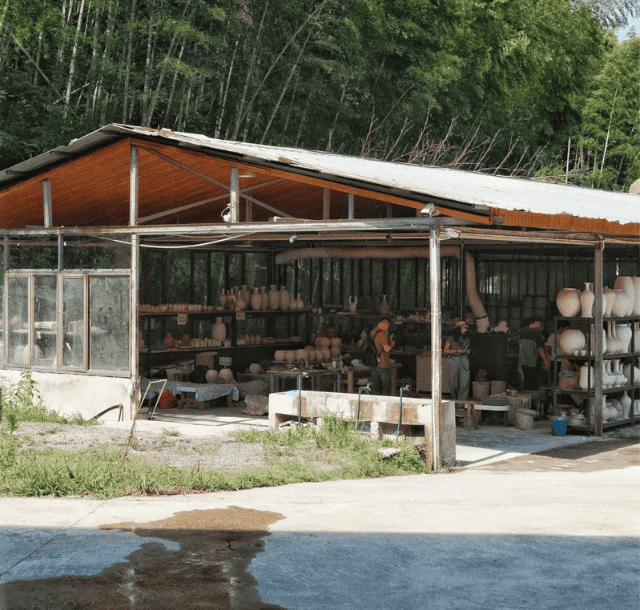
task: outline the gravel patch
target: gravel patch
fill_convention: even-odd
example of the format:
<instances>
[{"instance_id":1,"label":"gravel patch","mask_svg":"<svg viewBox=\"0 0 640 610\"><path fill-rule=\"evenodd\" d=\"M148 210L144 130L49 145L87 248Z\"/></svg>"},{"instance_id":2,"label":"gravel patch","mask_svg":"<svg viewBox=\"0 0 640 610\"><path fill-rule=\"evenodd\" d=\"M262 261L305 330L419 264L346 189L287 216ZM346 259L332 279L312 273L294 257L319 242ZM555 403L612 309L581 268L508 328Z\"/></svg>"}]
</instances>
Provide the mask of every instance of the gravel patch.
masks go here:
<instances>
[{"instance_id":1,"label":"gravel patch","mask_svg":"<svg viewBox=\"0 0 640 610\"><path fill-rule=\"evenodd\" d=\"M266 465L266 458L261 445L257 444L238 443L232 436L220 436L212 437L190 436L180 433L152 432L136 429L128 455L141 457L153 463L162 464L176 468L197 468L202 470L217 469L239 469L259 467ZM22 449L54 449L74 451L79 450L112 448L124 451L130 433L130 429L123 430L100 426L83 426L42 423L21 423L15 434L21 441Z\"/></svg>"}]
</instances>

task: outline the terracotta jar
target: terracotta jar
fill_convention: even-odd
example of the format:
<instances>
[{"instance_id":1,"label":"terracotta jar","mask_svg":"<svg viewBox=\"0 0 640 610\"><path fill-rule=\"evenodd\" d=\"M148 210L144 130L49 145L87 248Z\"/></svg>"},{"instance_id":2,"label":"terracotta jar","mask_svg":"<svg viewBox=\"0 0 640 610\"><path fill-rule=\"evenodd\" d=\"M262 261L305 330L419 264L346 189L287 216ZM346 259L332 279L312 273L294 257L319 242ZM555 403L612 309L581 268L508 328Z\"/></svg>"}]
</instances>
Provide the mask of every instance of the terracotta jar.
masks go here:
<instances>
[{"instance_id":1,"label":"terracotta jar","mask_svg":"<svg viewBox=\"0 0 640 610\"><path fill-rule=\"evenodd\" d=\"M226 338L227 330L222 317L217 317L212 329L212 338L218 341L222 344Z\"/></svg>"},{"instance_id":2,"label":"terracotta jar","mask_svg":"<svg viewBox=\"0 0 640 610\"><path fill-rule=\"evenodd\" d=\"M234 378L233 373L230 369L225 367L219 372L219 376L224 382L224 383L228 384L232 383Z\"/></svg>"},{"instance_id":3,"label":"terracotta jar","mask_svg":"<svg viewBox=\"0 0 640 610\"><path fill-rule=\"evenodd\" d=\"M271 288L268 294L269 300L269 308L272 310L277 310L280 305L280 292L277 290L275 285L271 285Z\"/></svg>"},{"instance_id":4,"label":"terracotta jar","mask_svg":"<svg viewBox=\"0 0 640 610\"><path fill-rule=\"evenodd\" d=\"M205 376L207 383L211 384L215 382L219 375L217 371L214 369L210 369L206 372Z\"/></svg>"},{"instance_id":5,"label":"terracotta jar","mask_svg":"<svg viewBox=\"0 0 640 610\"><path fill-rule=\"evenodd\" d=\"M260 292L262 299L261 311L262 310L264 310L268 309L269 305L269 296L264 285L260 288Z\"/></svg>"},{"instance_id":6,"label":"terracotta jar","mask_svg":"<svg viewBox=\"0 0 640 610\"><path fill-rule=\"evenodd\" d=\"M251 295L250 300L251 308L253 311L257 311L261 310L262 306L262 296L259 291L259 287L254 287L253 292Z\"/></svg>"},{"instance_id":7,"label":"terracotta jar","mask_svg":"<svg viewBox=\"0 0 640 610\"><path fill-rule=\"evenodd\" d=\"M291 296L289 292L285 286L282 286L280 292L280 301L279 306L282 311L290 309Z\"/></svg>"}]
</instances>

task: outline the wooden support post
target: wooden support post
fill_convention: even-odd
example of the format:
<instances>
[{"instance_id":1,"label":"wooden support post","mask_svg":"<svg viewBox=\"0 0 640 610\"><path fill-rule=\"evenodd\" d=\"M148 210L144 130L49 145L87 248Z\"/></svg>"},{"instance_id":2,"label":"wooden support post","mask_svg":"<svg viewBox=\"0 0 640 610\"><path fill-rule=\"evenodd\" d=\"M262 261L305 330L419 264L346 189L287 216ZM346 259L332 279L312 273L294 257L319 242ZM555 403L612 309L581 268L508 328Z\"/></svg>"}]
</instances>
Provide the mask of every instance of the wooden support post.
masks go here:
<instances>
[{"instance_id":1,"label":"wooden support post","mask_svg":"<svg viewBox=\"0 0 640 610\"><path fill-rule=\"evenodd\" d=\"M51 183L49 179L44 179L42 184L43 186L43 197L44 219L44 224L45 228L50 228L52 225L52 211L51 188Z\"/></svg>"},{"instance_id":2,"label":"wooden support post","mask_svg":"<svg viewBox=\"0 0 640 610\"><path fill-rule=\"evenodd\" d=\"M4 243L3 254L4 272L6 273L10 267L10 245L9 236L5 234L3 242Z\"/></svg>"},{"instance_id":3,"label":"wooden support post","mask_svg":"<svg viewBox=\"0 0 640 610\"><path fill-rule=\"evenodd\" d=\"M136 411L138 404L139 380L139 375L138 371L139 365L138 334L138 299L139 277L139 236L136 234L131 234L131 258L130 281L130 318L129 322L130 338L130 378L132 386L132 390L130 398L130 419L133 420L136 415Z\"/></svg>"},{"instance_id":4,"label":"wooden support post","mask_svg":"<svg viewBox=\"0 0 640 610\"><path fill-rule=\"evenodd\" d=\"M139 177L138 154L138 149L135 145L131 147L130 162L130 213L129 226L136 226L138 223L138 201Z\"/></svg>"},{"instance_id":5,"label":"wooden support post","mask_svg":"<svg viewBox=\"0 0 640 610\"><path fill-rule=\"evenodd\" d=\"M442 435L442 418L443 414L442 405L441 352L441 293L440 270L440 247L438 235L438 228L430 228L430 275L431 309L431 338L432 370L432 447L434 469L439 471L442 467L442 453L441 449Z\"/></svg>"},{"instance_id":6,"label":"wooden support post","mask_svg":"<svg viewBox=\"0 0 640 610\"><path fill-rule=\"evenodd\" d=\"M355 215L354 210L354 194L352 193L348 193L348 218L350 219L354 219Z\"/></svg>"},{"instance_id":7,"label":"wooden support post","mask_svg":"<svg viewBox=\"0 0 640 610\"><path fill-rule=\"evenodd\" d=\"M594 258L594 293L595 297L594 308L594 323L595 346L592 346L595 351L594 373L595 393L594 399L595 407L590 409L590 420L594 421L594 416L593 411L595 411L595 434L602 437L603 431L603 412L602 408L603 398L602 376L603 370L603 362L602 357L604 350L604 344L602 335L603 323L603 309L602 305L603 283L603 259L604 243L600 242L595 249ZM588 421L588 425L590 431L590 422Z\"/></svg>"},{"instance_id":8,"label":"wooden support post","mask_svg":"<svg viewBox=\"0 0 640 610\"><path fill-rule=\"evenodd\" d=\"M230 202L229 207L231 215L230 222L235 223L239 222L239 171L237 167L231 167L230 174Z\"/></svg>"},{"instance_id":9,"label":"wooden support post","mask_svg":"<svg viewBox=\"0 0 640 610\"><path fill-rule=\"evenodd\" d=\"M323 191L323 220L330 220L330 189L326 188Z\"/></svg>"},{"instance_id":10,"label":"wooden support post","mask_svg":"<svg viewBox=\"0 0 640 610\"><path fill-rule=\"evenodd\" d=\"M253 202L249 200L246 200L245 205L245 221L248 222L252 222L252 214Z\"/></svg>"}]
</instances>

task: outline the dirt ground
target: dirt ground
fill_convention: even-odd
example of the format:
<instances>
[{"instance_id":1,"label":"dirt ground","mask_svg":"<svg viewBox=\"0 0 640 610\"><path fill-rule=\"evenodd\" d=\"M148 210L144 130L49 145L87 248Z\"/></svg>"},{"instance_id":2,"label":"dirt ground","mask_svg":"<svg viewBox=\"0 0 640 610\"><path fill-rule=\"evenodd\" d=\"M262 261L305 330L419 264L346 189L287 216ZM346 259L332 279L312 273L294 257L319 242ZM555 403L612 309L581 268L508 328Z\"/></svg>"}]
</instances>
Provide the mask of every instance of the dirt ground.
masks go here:
<instances>
[{"instance_id":1,"label":"dirt ground","mask_svg":"<svg viewBox=\"0 0 640 610\"><path fill-rule=\"evenodd\" d=\"M66 610L116 610L133 608L137 610L218 609L273 609L281 607L263 603L258 596L255 579L246 571L252 560L263 548L268 526L285 517L276 513L232 507L225 509L179 512L169 519L143 524L121 523L102 528L131 531L148 541L142 548L129 556L126 562L113 565L97 576L68 576L40 580L11 582L3 585L4 598L12 600L6 610L41 610L47 608ZM539 454L529 455L476 468L496 472L571 470L584 472L617 469L640 465L640 443L632 440L620 439L568 446ZM171 540L179 544L181 549L173 552L153 539ZM455 473L430 476L456 476Z\"/></svg>"}]
</instances>

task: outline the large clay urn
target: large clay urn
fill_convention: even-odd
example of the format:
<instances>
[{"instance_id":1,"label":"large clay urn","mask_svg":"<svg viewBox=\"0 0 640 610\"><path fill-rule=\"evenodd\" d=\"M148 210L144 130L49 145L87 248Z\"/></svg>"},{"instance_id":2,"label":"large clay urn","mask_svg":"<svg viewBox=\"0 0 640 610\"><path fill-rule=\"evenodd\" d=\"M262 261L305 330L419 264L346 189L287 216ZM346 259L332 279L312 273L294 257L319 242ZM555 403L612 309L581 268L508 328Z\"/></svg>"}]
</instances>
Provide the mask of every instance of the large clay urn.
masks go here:
<instances>
[{"instance_id":1,"label":"large clay urn","mask_svg":"<svg viewBox=\"0 0 640 610\"><path fill-rule=\"evenodd\" d=\"M307 359L308 357L308 353L306 349L300 349L296 350L295 355L297 361L300 362Z\"/></svg>"},{"instance_id":2,"label":"large clay urn","mask_svg":"<svg viewBox=\"0 0 640 610\"><path fill-rule=\"evenodd\" d=\"M580 292L578 289L570 288L565 288L557 294L556 303L558 310L563 317L573 317L578 315L581 311Z\"/></svg>"},{"instance_id":3,"label":"large clay urn","mask_svg":"<svg viewBox=\"0 0 640 610\"><path fill-rule=\"evenodd\" d=\"M624 317L630 315L633 308L633 300L629 297L629 293L625 290L621 289L614 289L616 296L612 309L612 316L617 317Z\"/></svg>"},{"instance_id":4,"label":"large clay urn","mask_svg":"<svg viewBox=\"0 0 640 610\"><path fill-rule=\"evenodd\" d=\"M290 305L291 300L291 296L289 292L285 286L282 286L280 292L280 302L279 306L281 310L288 310Z\"/></svg>"},{"instance_id":5,"label":"large clay urn","mask_svg":"<svg viewBox=\"0 0 640 610\"><path fill-rule=\"evenodd\" d=\"M339 358L342 352L341 347L331 345L333 346L330 349L330 354L332 358Z\"/></svg>"},{"instance_id":6,"label":"large clay urn","mask_svg":"<svg viewBox=\"0 0 640 610\"><path fill-rule=\"evenodd\" d=\"M249 302L250 297L251 293L247 286L248 285L242 285L242 286L239 292L241 297L245 302L245 303Z\"/></svg>"},{"instance_id":7,"label":"large clay urn","mask_svg":"<svg viewBox=\"0 0 640 610\"><path fill-rule=\"evenodd\" d=\"M618 323L616 326L616 332L617 338L620 344L618 351L622 353L628 353L630 349L631 340L633 335L633 331L629 324Z\"/></svg>"},{"instance_id":8,"label":"large clay urn","mask_svg":"<svg viewBox=\"0 0 640 610\"><path fill-rule=\"evenodd\" d=\"M586 345L586 338L583 332L578 329L566 329L559 337L558 341L560 348L564 354L574 354L575 351L584 349Z\"/></svg>"},{"instance_id":9,"label":"large clay urn","mask_svg":"<svg viewBox=\"0 0 640 610\"><path fill-rule=\"evenodd\" d=\"M165 345L168 349L172 349L175 345L175 340L172 335L171 333L167 333L167 334L164 339L164 343Z\"/></svg>"},{"instance_id":10,"label":"large clay urn","mask_svg":"<svg viewBox=\"0 0 640 610\"><path fill-rule=\"evenodd\" d=\"M221 369L219 373L219 377L224 381L224 383L228 384L232 383L234 378L233 373L231 369L224 367L226 368Z\"/></svg>"},{"instance_id":11,"label":"large clay urn","mask_svg":"<svg viewBox=\"0 0 640 610\"><path fill-rule=\"evenodd\" d=\"M595 296L592 290L592 285L589 283L585 283L585 290L580 293L581 313L582 317L592 317L593 306L595 300Z\"/></svg>"},{"instance_id":12,"label":"large clay urn","mask_svg":"<svg viewBox=\"0 0 640 610\"><path fill-rule=\"evenodd\" d=\"M630 302L630 306L629 311L626 315L630 315L633 311L635 300L635 287L634 282L632 277L628 276L618 276L615 281L614 285L614 289L622 289L626 294Z\"/></svg>"},{"instance_id":13,"label":"large clay urn","mask_svg":"<svg viewBox=\"0 0 640 610\"><path fill-rule=\"evenodd\" d=\"M216 321L213 325L212 330L212 338L218 340L221 345L224 341L227 333L226 326L223 321L222 317L217 317Z\"/></svg>"},{"instance_id":14,"label":"large clay urn","mask_svg":"<svg viewBox=\"0 0 640 610\"><path fill-rule=\"evenodd\" d=\"M250 300L251 308L253 311L257 311L261 310L262 306L262 296L259 291L259 287L255 287L251 295Z\"/></svg>"},{"instance_id":15,"label":"large clay urn","mask_svg":"<svg viewBox=\"0 0 640 610\"><path fill-rule=\"evenodd\" d=\"M280 292L277 290L275 285L271 285L271 288L268 294L269 298L269 308L272 310L277 310L280 305Z\"/></svg>"},{"instance_id":16,"label":"large clay urn","mask_svg":"<svg viewBox=\"0 0 640 610\"><path fill-rule=\"evenodd\" d=\"M210 369L206 372L205 377L207 383L211 384L215 382L219 375L217 371L214 369Z\"/></svg>"}]
</instances>

